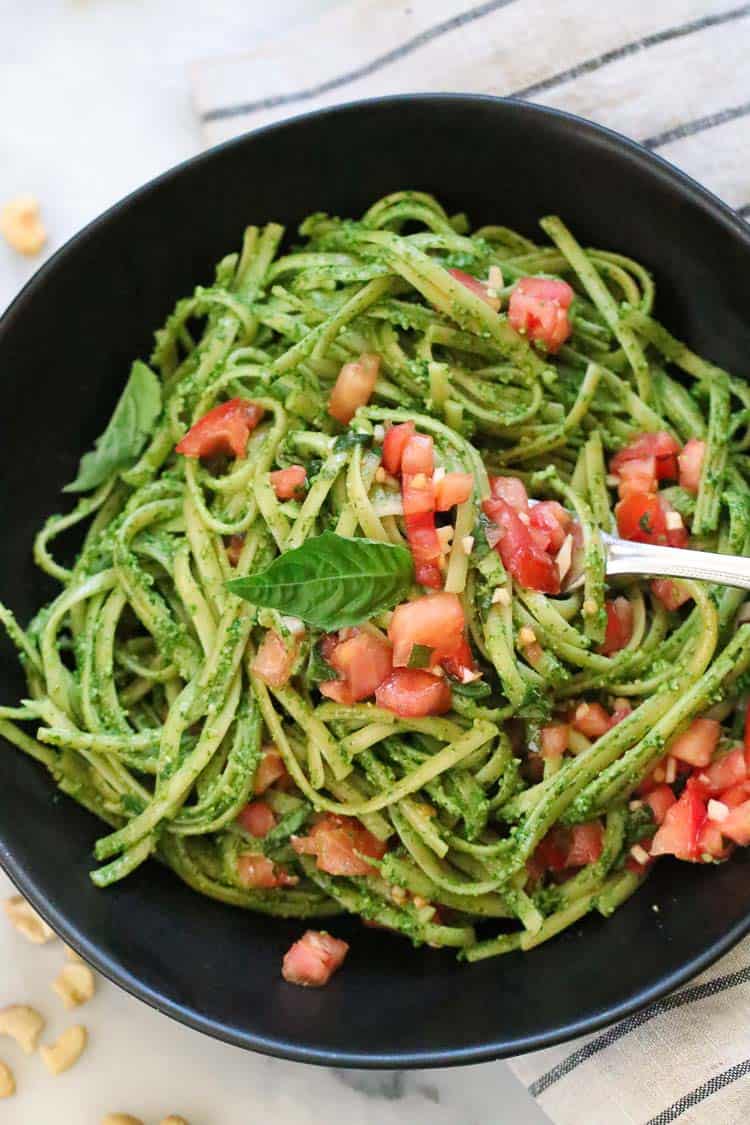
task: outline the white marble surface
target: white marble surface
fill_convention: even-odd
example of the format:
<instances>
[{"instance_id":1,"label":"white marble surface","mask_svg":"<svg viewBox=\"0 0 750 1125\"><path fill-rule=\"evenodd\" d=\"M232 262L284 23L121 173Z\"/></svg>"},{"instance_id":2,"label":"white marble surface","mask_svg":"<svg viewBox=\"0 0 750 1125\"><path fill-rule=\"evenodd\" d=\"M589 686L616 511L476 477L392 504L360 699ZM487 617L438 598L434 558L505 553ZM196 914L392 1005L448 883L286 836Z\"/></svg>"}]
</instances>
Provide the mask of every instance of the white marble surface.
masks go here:
<instances>
[{"instance_id":1,"label":"white marble surface","mask_svg":"<svg viewBox=\"0 0 750 1125\"><path fill-rule=\"evenodd\" d=\"M211 0L31 0L31 4L0 0L0 197L31 191L39 197L51 238L46 252L54 251L80 227L128 191L199 149L200 137L190 102L187 64L205 54L241 49L329 6L333 0ZM38 1056L25 1058L10 1040L0 1040L0 1054L15 1070L19 1093L0 1107L1 1125L96 1125L108 1111L130 1112L155 1125L167 1113L180 1113L193 1125L246 1125L273 1120L276 1125L305 1125L323 1120L332 1125L543 1125L547 1120L503 1063L448 1070L401 1074L328 1071L247 1054L201 1036L170 1021L103 980L93 1001L71 1018L49 987L63 960L60 943L32 947L0 918L0 1005L24 1001L37 1005L48 1019L48 1040L77 1019L89 1027L91 1045L74 1069L56 1079L47 1074ZM28 261L13 254L0 243L0 309L4 308L44 258ZM11 892L0 874L0 898Z\"/></svg>"}]
</instances>

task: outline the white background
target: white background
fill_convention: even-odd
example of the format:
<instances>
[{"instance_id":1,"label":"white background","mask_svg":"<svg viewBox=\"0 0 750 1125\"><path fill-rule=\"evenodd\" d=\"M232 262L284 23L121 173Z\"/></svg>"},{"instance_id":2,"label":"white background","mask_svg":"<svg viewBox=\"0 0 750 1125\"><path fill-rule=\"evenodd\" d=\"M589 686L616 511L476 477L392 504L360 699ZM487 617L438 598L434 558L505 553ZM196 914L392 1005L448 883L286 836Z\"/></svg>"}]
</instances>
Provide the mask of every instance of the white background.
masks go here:
<instances>
[{"instance_id":1,"label":"white background","mask_svg":"<svg viewBox=\"0 0 750 1125\"><path fill-rule=\"evenodd\" d=\"M240 50L332 5L332 0L210 0L0 0L0 203L20 192L38 196L51 237L46 253L54 251L80 227L133 188L200 149L199 129L190 103L188 63L204 55ZM38 1055L25 1059L12 1041L0 1039L0 1056L15 1069L18 1095L0 1104L1 1125L96 1125L107 1111L131 1112L156 1125L166 1113L180 1113L193 1125L320 1125L543 1125L546 1119L503 1063L403 1076L334 1072L254 1056L207 1039L172 1022L103 981L93 1002L69 1015L49 987L63 962L62 945L31 946L0 917L0 1004L29 1001L48 1017L48 1042L73 1021L88 1025L91 1045L74 1069L55 1079L46 1072ZM0 243L0 310L4 307L44 259L24 260ZM11 891L0 874L0 897Z\"/></svg>"}]
</instances>

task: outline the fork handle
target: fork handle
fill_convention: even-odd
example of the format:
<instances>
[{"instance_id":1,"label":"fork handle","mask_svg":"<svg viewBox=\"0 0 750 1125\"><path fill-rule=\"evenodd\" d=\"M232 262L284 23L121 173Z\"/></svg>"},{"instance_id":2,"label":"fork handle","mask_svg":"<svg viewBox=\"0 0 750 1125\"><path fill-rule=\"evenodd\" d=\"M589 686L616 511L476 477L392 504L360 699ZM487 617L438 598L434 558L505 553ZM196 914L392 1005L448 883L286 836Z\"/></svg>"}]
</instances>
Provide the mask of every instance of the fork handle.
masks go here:
<instances>
[{"instance_id":1,"label":"fork handle","mask_svg":"<svg viewBox=\"0 0 750 1125\"><path fill-rule=\"evenodd\" d=\"M692 578L750 590L750 558L741 557L627 541L605 535L605 544L607 556L606 569L608 575L659 575L680 578Z\"/></svg>"}]
</instances>

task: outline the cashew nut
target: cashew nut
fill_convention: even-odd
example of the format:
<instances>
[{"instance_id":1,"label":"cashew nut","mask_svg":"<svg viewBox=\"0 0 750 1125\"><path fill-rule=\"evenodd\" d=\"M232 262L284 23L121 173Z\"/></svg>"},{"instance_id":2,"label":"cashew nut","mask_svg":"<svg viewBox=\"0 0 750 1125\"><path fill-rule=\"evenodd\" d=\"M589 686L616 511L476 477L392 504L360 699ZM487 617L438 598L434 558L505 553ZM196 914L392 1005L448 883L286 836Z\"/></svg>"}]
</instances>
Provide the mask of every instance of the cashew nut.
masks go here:
<instances>
[{"instance_id":1,"label":"cashew nut","mask_svg":"<svg viewBox=\"0 0 750 1125\"><path fill-rule=\"evenodd\" d=\"M143 1125L143 1122L138 1118L129 1114L121 1113L109 1113L102 1120L101 1125Z\"/></svg>"},{"instance_id":2,"label":"cashew nut","mask_svg":"<svg viewBox=\"0 0 750 1125\"><path fill-rule=\"evenodd\" d=\"M38 1011L31 1007L24 1005L12 1005L0 1010L0 1034L8 1035L15 1039L26 1054L32 1054L36 1048L40 1036L45 1025L45 1021Z\"/></svg>"},{"instance_id":3,"label":"cashew nut","mask_svg":"<svg viewBox=\"0 0 750 1125\"><path fill-rule=\"evenodd\" d=\"M170 1115L162 1120L161 1125L188 1125L187 1121L183 1117L174 1115Z\"/></svg>"},{"instance_id":4,"label":"cashew nut","mask_svg":"<svg viewBox=\"0 0 750 1125\"><path fill-rule=\"evenodd\" d=\"M4 1063L0 1061L0 1099L12 1096L16 1089L14 1075L10 1068Z\"/></svg>"},{"instance_id":5,"label":"cashew nut","mask_svg":"<svg viewBox=\"0 0 750 1125\"><path fill-rule=\"evenodd\" d=\"M54 1044L50 1046L44 1045L40 1046L40 1056L52 1075L58 1075L73 1066L84 1050L87 1040L87 1031L82 1025L75 1025L64 1031Z\"/></svg>"},{"instance_id":6,"label":"cashew nut","mask_svg":"<svg viewBox=\"0 0 750 1125\"><path fill-rule=\"evenodd\" d=\"M64 949L66 957L72 962L79 963L84 963L82 957L72 948L66 945Z\"/></svg>"},{"instance_id":7,"label":"cashew nut","mask_svg":"<svg viewBox=\"0 0 750 1125\"><path fill-rule=\"evenodd\" d=\"M78 962L72 962L64 966L51 986L61 999L65 1008L71 1010L91 999L95 990L95 979L92 970L85 964Z\"/></svg>"},{"instance_id":8,"label":"cashew nut","mask_svg":"<svg viewBox=\"0 0 750 1125\"><path fill-rule=\"evenodd\" d=\"M35 197L28 195L21 195L7 202L0 212L0 231L12 248L25 255L36 255L47 241L47 233L41 220L39 204Z\"/></svg>"},{"instance_id":9,"label":"cashew nut","mask_svg":"<svg viewBox=\"0 0 750 1125\"><path fill-rule=\"evenodd\" d=\"M54 932L21 895L15 895L5 901L3 907L7 916L18 932L35 944L43 944L55 938Z\"/></svg>"}]
</instances>

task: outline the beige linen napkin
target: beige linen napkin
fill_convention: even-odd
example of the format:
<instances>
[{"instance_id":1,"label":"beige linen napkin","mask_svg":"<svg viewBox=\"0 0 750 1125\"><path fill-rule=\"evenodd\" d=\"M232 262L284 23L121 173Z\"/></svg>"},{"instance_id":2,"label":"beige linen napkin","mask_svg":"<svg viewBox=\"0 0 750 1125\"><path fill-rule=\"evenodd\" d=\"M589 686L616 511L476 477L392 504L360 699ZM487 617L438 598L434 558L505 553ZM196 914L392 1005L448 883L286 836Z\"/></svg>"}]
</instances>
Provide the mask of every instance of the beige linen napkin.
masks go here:
<instances>
[{"instance_id":1,"label":"beige linen napkin","mask_svg":"<svg viewBox=\"0 0 750 1125\"><path fill-rule=\"evenodd\" d=\"M592 0L492 0L472 5L454 0L358 0L329 9L317 21L297 27L284 38L258 44L246 53L195 62L192 73L194 97L207 145L279 119L345 101L391 93L423 91L468 91L513 96L576 112L631 136L687 171L748 217L750 212L750 5L690 0L636 0L618 4ZM599 1034L511 1061L513 1068L557 1125L737 1125L750 1119L750 939L685 988Z\"/></svg>"}]
</instances>

